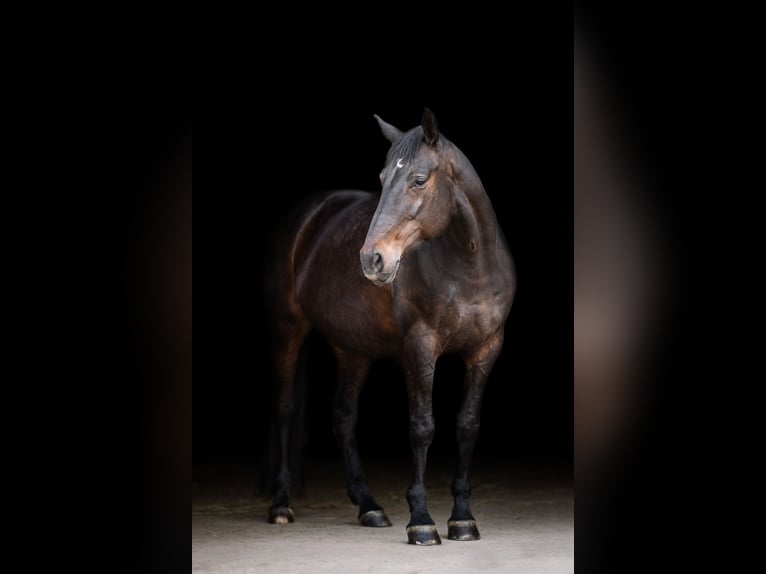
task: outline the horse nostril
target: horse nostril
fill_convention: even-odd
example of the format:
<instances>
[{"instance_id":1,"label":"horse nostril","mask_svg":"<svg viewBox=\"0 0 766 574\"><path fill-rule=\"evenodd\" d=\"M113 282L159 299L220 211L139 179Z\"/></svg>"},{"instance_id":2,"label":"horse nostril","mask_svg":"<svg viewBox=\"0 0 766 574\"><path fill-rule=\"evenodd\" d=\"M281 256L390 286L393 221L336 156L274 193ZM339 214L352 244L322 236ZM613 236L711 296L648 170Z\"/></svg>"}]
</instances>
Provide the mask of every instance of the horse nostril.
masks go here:
<instances>
[{"instance_id":1,"label":"horse nostril","mask_svg":"<svg viewBox=\"0 0 766 574\"><path fill-rule=\"evenodd\" d=\"M376 251L373 255L372 265L374 272L378 272L382 271L383 267L383 259L380 253Z\"/></svg>"}]
</instances>

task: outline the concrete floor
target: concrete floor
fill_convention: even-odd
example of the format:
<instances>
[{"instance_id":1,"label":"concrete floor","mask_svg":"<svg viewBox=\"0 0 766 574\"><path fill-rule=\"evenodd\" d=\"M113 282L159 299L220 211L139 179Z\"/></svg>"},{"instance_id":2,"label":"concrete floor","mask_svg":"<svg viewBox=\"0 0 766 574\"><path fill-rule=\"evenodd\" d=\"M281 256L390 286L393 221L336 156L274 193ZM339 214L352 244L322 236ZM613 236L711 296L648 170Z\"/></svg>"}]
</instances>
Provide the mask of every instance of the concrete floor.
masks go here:
<instances>
[{"instance_id":1,"label":"concrete floor","mask_svg":"<svg viewBox=\"0 0 766 574\"><path fill-rule=\"evenodd\" d=\"M229 475L199 480L193 484L192 517L192 571L198 573L336 573L353 574L367 572L407 574L484 572L561 573L574 571L573 491L569 482L537 473L481 468L474 470L472 507L483 539L472 543L447 540L447 524L452 502L449 490L451 475L446 465L429 465L427 484L429 491L429 508L442 536L442 546L420 547L406 544L407 505L404 495L408 481L408 467L401 465L385 465L368 469L373 494L386 511L393 524L391 528L364 528L356 522L356 510L348 501L339 464L310 466L307 471L307 496L293 502L297 522L286 525L271 525L266 522L269 501L253 496L252 477L245 473L234 479Z\"/></svg>"}]
</instances>

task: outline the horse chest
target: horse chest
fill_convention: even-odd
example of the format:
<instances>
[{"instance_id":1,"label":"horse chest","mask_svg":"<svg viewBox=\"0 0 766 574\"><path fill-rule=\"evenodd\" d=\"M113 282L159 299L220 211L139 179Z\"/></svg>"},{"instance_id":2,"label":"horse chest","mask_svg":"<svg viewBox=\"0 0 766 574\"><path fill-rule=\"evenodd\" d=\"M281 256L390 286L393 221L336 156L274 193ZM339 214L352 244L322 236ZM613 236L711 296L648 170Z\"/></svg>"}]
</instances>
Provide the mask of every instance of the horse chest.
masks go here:
<instances>
[{"instance_id":1,"label":"horse chest","mask_svg":"<svg viewBox=\"0 0 766 574\"><path fill-rule=\"evenodd\" d=\"M454 329L447 331L452 340L452 346L448 342L447 346L462 347L482 342L494 334L502 323L502 316L498 307L490 300L476 300L469 302L463 302L454 304L454 312L457 317Z\"/></svg>"},{"instance_id":2,"label":"horse chest","mask_svg":"<svg viewBox=\"0 0 766 574\"><path fill-rule=\"evenodd\" d=\"M420 303L422 315L436 332L445 351L454 351L480 344L493 335L502 324L506 313L499 297L488 290L476 289L468 290L455 287L449 287L433 293L430 297L425 297Z\"/></svg>"}]
</instances>

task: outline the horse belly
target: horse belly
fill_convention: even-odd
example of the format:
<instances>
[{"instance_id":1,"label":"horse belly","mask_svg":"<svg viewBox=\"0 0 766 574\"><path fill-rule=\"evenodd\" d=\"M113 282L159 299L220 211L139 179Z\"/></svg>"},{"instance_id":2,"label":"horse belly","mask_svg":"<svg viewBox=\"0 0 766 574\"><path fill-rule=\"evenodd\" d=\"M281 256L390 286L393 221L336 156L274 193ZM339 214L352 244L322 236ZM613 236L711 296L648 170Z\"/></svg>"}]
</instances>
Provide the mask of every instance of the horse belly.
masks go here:
<instances>
[{"instance_id":1,"label":"horse belly","mask_svg":"<svg viewBox=\"0 0 766 574\"><path fill-rule=\"evenodd\" d=\"M310 325L323 334L332 345L357 353L370 356L381 356L395 354L400 347L400 336L391 311L390 295L386 297L370 291L378 288L352 282L333 281L314 288L305 288L300 294L300 301Z\"/></svg>"}]
</instances>

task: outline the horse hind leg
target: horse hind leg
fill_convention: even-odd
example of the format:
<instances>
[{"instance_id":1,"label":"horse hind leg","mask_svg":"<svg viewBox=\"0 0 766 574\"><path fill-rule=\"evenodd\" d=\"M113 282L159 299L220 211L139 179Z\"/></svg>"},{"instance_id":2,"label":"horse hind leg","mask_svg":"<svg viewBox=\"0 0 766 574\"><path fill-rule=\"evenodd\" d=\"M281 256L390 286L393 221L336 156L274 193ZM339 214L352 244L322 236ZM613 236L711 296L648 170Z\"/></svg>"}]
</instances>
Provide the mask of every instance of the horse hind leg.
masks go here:
<instances>
[{"instance_id":1,"label":"horse hind leg","mask_svg":"<svg viewBox=\"0 0 766 574\"><path fill-rule=\"evenodd\" d=\"M291 436L295 414L301 398L296 394L296 369L301 348L309 326L303 321L296 321L277 329L274 348L272 352L277 386L276 406L278 433L278 455L279 465L274 484L274 496L269 515L269 523L282 524L293 522L295 517L290 502L290 495L293 484L293 474L291 470L291 459L295 458L292 454L301 447L302 436Z\"/></svg>"},{"instance_id":2,"label":"horse hind leg","mask_svg":"<svg viewBox=\"0 0 766 574\"><path fill-rule=\"evenodd\" d=\"M337 360L337 387L334 404L333 426L340 449L343 455L349 498L359 509L358 521L364 526L375 527L384 527L391 526L391 522L371 494L367 480L363 472L356 439L356 426L358 415L358 397L369 373L370 362L368 358L351 354L335 348Z\"/></svg>"}]
</instances>

